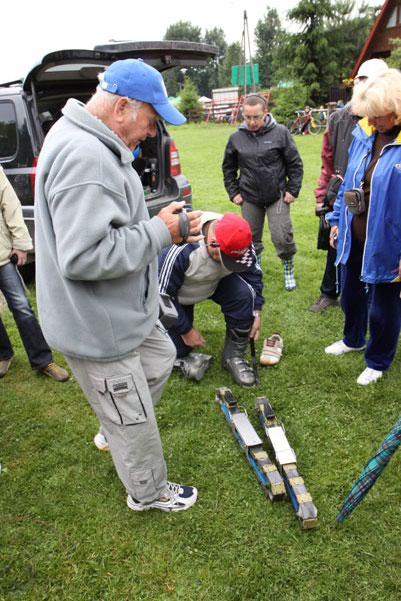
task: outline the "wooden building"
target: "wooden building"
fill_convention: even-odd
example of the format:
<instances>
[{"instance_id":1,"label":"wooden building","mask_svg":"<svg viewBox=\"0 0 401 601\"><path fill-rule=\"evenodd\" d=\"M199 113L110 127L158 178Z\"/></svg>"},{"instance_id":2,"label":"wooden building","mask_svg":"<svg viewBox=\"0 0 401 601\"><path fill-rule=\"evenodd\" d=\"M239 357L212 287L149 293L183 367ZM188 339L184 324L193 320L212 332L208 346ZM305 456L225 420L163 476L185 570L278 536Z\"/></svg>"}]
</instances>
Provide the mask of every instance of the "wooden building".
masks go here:
<instances>
[{"instance_id":1,"label":"wooden building","mask_svg":"<svg viewBox=\"0 0 401 601\"><path fill-rule=\"evenodd\" d=\"M390 39L395 38L401 38L401 0L385 0L385 1L368 37L352 72L352 78L354 78L360 66L363 62L372 58L381 58L385 60L390 55L391 51Z\"/></svg>"}]
</instances>

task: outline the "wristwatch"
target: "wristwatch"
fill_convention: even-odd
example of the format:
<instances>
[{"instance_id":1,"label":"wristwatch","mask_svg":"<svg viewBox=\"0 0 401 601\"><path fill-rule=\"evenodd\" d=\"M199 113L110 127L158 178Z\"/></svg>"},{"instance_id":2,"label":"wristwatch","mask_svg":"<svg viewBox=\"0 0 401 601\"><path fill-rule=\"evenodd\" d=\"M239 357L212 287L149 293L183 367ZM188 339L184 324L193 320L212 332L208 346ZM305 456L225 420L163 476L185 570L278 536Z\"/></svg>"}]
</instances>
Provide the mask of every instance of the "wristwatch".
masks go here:
<instances>
[{"instance_id":1,"label":"wristwatch","mask_svg":"<svg viewBox=\"0 0 401 601\"><path fill-rule=\"evenodd\" d=\"M261 312L260 310L257 310L253 311L253 317L261 317Z\"/></svg>"}]
</instances>

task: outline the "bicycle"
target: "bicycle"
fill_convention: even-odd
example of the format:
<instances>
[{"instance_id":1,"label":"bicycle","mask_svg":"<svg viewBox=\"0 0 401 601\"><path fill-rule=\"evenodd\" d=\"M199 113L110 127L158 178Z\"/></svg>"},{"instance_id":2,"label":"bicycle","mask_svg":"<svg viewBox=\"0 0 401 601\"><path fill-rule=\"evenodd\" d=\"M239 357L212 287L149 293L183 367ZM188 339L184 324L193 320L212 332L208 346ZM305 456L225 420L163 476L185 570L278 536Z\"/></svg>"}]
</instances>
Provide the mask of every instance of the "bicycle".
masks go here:
<instances>
[{"instance_id":1,"label":"bicycle","mask_svg":"<svg viewBox=\"0 0 401 601\"><path fill-rule=\"evenodd\" d=\"M320 120L312 115L310 120L306 128L304 128L305 122L304 115L304 111L296 111L297 117L286 125L291 134L295 135L304 133L303 129L309 133L313 135L319 134L322 129L322 124Z\"/></svg>"}]
</instances>

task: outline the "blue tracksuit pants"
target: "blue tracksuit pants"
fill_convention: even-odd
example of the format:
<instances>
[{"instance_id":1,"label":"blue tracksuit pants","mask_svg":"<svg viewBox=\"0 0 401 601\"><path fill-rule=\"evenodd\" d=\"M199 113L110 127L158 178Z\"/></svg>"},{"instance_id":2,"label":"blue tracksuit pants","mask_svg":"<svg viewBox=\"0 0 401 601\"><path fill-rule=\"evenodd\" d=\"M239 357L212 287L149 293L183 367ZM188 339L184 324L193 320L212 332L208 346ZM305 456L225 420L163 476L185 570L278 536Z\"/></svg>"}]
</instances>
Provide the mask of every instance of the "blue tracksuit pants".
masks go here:
<instances>
[{"instance_id":1,"label":"blue tracksuit pants","mask_svg":"<svg viewBox=\"0 0 401 601\"><path fill-rule=\"evenodd\" d=\"M348 346L356 348L364 346L366 339L367 328L369 324L370 336L365 353L366 366L381 371L385 371L390 367L396 351L401 325L401 300L400 295L401 283L385 284L372 284L368 286L360 280L364 244L353 238L350 256L346 264L341 266L341 278L342 286L341 305L345 315L344 334L343 342Z\"/></svg>"},{"instance_id":2,"label":"blue tracksuit pants","mask_svg":"<svg viewBox=\"0 0 401 601\"><path fill-rule=\"evenodd\" d=\"M250 329L254 319L253 315L254 307L255 293L252 287L237 273L232 273L221 280L210 299L219 304L224 315L227 328ZM178 358L186 357L193 349L185 344L177 328L174 327L169 330L169 334L175 344ZM181 305L186 314L192 326L194 317L194 305Z\"/></svg>"}]
</instances>

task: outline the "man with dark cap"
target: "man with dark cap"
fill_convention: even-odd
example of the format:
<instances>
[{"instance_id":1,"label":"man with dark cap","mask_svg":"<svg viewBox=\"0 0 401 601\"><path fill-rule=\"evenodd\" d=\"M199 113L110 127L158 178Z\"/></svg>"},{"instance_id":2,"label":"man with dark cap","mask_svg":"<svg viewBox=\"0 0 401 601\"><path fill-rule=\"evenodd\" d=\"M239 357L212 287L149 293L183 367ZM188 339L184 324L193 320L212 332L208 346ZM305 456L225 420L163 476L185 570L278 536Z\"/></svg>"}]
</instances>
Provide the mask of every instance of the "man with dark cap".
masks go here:
<instances>
[{"instance_id":1,"label":"man with dark cap","mask_svg":"<svg viewBox=\"0 0 401 601\"><path fill-rule=\"evenodd\" d=\"M249 338L258 339L261 322L261 309L264 302L262 294L263 285L261 272L252 243L252 235L249 223L236 213L219 214L205 211L202 215L202 229L204 239L197 242L163 249L159 257L159 272L160 292L169 295L178 312L178 323L168 331L176 347L178 363L189 378L199 380L206 363L201 361L202 355L190 352L196 347L203 347L206 343L201 333L193 327L194 315L194 304L210 298L220 306L226 322L226 335L222 358L222 366L230 372L236 383L243 386L253 386L255 382L255 374L245 359Z\"/></svg>"},{"instance_id":2,"label":"man with dark cap","mask_svg":"<svg viewBox=\"0 0 401 601\"><path fill-rule=\"evenodd\" d=\"M159 72L140 60L115 61L99 78L101 83L86 106L73 98L69 100L63 110L63 117L55 124L46 138L38 164L35 201L38 307L45 334L51 344L63 353L101 424L96 444L101 437L103 449L109 448L118 474L128 494L127 504L134 512L155 508L167 511L181 511L196 503L196 488L169 482L153 405L158 401L173 366L175 351L167 333L158 321L159 301L156 257L162 248L187 239L190 243L199 241L200 213L193 211L183 217L175 213L183 208L183 202L173 202L150 220L146 206L141 181L132 166L132 152L140 141L156 135L158 116L178 126L186 120L169 102L162 77Z\"/></svg>"}]
</instances>

